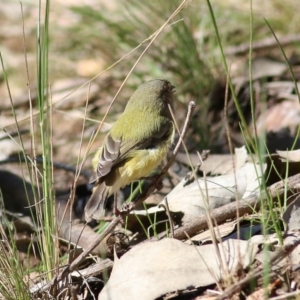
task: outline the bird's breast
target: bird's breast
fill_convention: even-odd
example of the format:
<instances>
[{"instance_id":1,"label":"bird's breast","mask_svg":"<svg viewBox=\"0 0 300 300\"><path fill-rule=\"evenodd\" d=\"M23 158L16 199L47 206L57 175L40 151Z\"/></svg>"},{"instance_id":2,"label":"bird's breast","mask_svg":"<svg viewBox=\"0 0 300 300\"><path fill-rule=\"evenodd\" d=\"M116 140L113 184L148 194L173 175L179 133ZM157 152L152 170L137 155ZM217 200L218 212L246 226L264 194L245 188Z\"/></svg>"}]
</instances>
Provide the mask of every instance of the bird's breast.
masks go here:
<instances>
[{"instance_id":1,"label":"bird's breast","mask_svg":"<svg viewBox=\"0 0 300 300\"><path fill-rule=\"evenodd\" d=\"M121 177L128 177L128 180L131 181L138 180L139 178L148 176L160 163L165 155L166 155L168 151L168 147L160 147L156 148L146 149L140 150L136 150L132 152L132 157L127 160L122 170Z\"/></svg>"}]
</instances>

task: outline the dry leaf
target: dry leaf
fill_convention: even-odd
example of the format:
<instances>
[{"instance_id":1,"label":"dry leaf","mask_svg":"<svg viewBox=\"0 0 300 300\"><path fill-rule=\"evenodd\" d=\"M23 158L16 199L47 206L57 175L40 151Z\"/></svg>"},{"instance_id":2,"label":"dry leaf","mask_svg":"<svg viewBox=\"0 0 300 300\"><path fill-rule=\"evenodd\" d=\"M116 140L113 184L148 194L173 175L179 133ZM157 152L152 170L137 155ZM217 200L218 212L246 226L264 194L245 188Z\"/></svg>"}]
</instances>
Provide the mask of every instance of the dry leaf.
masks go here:
<instances>
[{"instance_id":1,"label":"dry leaf","mask_svg":"<svg viewBox=\"0 0 300 300\"><path fill-rule=\"evenodd\" d=\"M246 300L264 300L265 298L265 289L260 289L247 296Z\"/></svg>"},{"instance_id":2,"label":"dry leaf","mask_svg":"<svg viewBox=\"0 0 300 300\"><path fill-rule=\"evenodd\" d=\"M158 241L146 242L135 247L119 259L115 257L115 262L110 279L99 295L98 300L108 300L112 299L133 300L137 299L152 300L173 291L186 289L196 287L201 287L209 285L223 278L225 273L220 264L214 245L195 246L191 246L174 239L165 239ZM229 272L235 269L241 261L244 267L249 265L253 259L254 251L251 251L248 242L233 240L229 240L218 245L223 262L227 267Z\"/></svg>"},{"instance_id":3,"label":"dry leaf","mask_svg":"<svg viewBox=\"0 0 300 300\"><path fill-rule=\"evenodd\" d=\"M184 185L184 181L180 182L171 192L167 197L170 211L175 212L181 211L184 213L183 222L188 222L197 217L204 214L207 207L213 209L235 201L236 198L241 199L245 198L252 193L259 187L260 183L259 179L262 175L266 167L264 164L263 170L257 165L250 163L246 163L243 167L234 174L224 175L216 177L210 177L205 180L201 178L185 187Z\"/></svg>"},{"instance_id":4,"label":"dry leaf","mask_svg":"<svg viewBox=\"0 0 300 300\"><path fill-rule=\"evenodd\" d=\"M256 122L257 134L260 135L265 133L263 132L277 132L285 128L289 128L292 136L296 134L298 126L300 122L300 111L298 98L293 100L285 100L273 105L269 108L257 118ZM281 147L280 143L278 146Z\"/></svg>"},{"instance_id":5,"label":"dry leaf","mask_svg":"<svg viewBox=\"0 0 300 300\"><path fill-rule=\"evenodd\" d=\"M233 171L233 156L229 154L220 155L216 154L209 154L205 161L203 163L200 167L200 170L206 174L217 175L223 174L227 174ZM176 157L176 160L188 166L190 166L190 160L193 166L197 166L200 162L199 157L197 154L190 153L188 157L185 153L178 153Z\"/></svg>"},{"instance_id":6,"label":"dry leaf","mask_svg":"<svg viewBox=\"0 0 300 300\"><path fill-rule=\"evenodd\" d=\"M299 150L283 151L276 151L279 156L280 160L284 162L299 162L300 160L300 150L298 149Z\"/></svg>"},{"instance_id":7,"label":"dry leaf","mask_svg":"<svg viewBox=\"0 0 300 300\"><path fill-rule=\"evenodd\" d=\"M283 221L285 222L287 226L286 233L284 241L284 244L290 243L292 240L300 238L300 197L297 197L292 203L288 205L285 211L283 212L282 217ZM291 253L290 257L290 261L292 265L294 265L298 266L300 263L300 246L297 246L295 250Z\"/></svg>"}]
</instances>

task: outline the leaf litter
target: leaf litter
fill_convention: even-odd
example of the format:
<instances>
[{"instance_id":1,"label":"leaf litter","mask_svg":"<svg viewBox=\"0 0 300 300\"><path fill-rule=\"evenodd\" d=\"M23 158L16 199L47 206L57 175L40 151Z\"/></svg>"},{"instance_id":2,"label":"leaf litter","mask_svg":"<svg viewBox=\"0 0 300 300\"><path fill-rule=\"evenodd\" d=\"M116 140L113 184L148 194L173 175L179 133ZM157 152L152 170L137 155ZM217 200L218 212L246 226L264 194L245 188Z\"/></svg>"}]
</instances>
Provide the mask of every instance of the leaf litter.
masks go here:
<instances>
[{"instance_id":1,"label":"leaf litter","mask_svg":"<svg viewBox=\"0 0 300 300\"><path fill-rule=\"evenodd\" d=\"M201 216L206 215L207 209L212 210L237 201L244 201L260 187L262 175L268 178L267 184L282 181L278 174L291 176L299 173L299 150L288 151L294 142L299 123L299 106L294 84L285 62L265 56L261 56L253 60L253 79L258 133L262 135L267 131L267 144L272 156L265 156L266 164L258 168L258 159L248 155L243 147L238 118L233 103L229 101L228 112L229 122L234 146L243 150L242 154L230 155L226 144L227 139L222 118L225 93L214 95L222 104L219 110L212 105L208 121L212 129L210 147L223 154L210 154L200 167L194 182L184 186L184 179L178 184L170 184L164 194L159 196L156 204L166 204L165 197L172 218L167 218L166 209L157 205L146 210L135 211L145 226L156 227L156 235L164 234L171 235L168 222L174 222L175 230ZM249 272L249 266L259 269L260 264L271 262L279 277L284 274L286 269L291 270L293 282L299 282L298 268L299 264L299 245L287 258L281 252L280 239L274 235L258 235L260 228L253 237L253 219L257 220L257 214L246 215L249 224L245 226L250 232L246 241L225 238L240 231L244 220L230 218L226 223L211 230L202 231L198 236L186 237L187 245L174 239L139 242L145 239L137 221L128 226L127 231L132 247L122 256L126 250L118 252L111 245L108 252L108 239L93 252L94 257L86 261L88 267L82 265L80 270L72 272L70 284L81 288L88 295L89 286L83 283L88 277L95 286L100 285L96 279L102 278L103 272L111 273L110 278L100 294L99 299L106 299L107 295L114 299L144 299L153 299L174 293L179 295L188 290L198 290L198 296L204 293L206 287L224 282L232 275L237 283ZM118 73L111 76L103 77L88 89L74 93L56 106L53 115L55 125L53 135L55 160L69 164L75 164L77 154L69 149L78 149L82 122L86 97L89 93L89 104L88 113L98 120L105 112L112 96L119 86ZM73 209L64 215L60 213L65 209L74 175L65 171L56 170L55 183L57 192L61 243L61 254L67 254L70 262L76 255L71 252L68 245L70 240L74 249L86 248L97 235L92 228L82 223L82 211L91 191L86 185L86 178L81 178L84 192L78 188ZM40 262L38 252L31 251L38 229L26 213L24 198L23 178L28 178L15 163L3 165L5 172L9 171L19 175L21 179L17 189L9 184L16 183L16 178L9 183L0 181L0 186L2 191L9 187L8 192L3 196L5 205L11 204L10 222L16 231L13 236L20 254L20 260L26 268L35 267ZM66 96L75 87L86 81L85 74L95 74L95 60L88 61L81 59L76 67L80 76L71 78L67 75L73 71L66 71L65 78L57 78L52 87L53 102ZM283 242L285 246L292 245L299 237L299 201L295 194L300 188L295 184L288 202L295 201L288 205L282 216L286 225ZM249 114L249 94L248 63L234 67L239 73L234 74L233 82L240 101L243 105L245 115ZM28 107L27 92L23 87L27 84L17 84L17 79L12 86L14 93L14 104L18 117L22 119L28 117ZM19 70L24 59L22 54L10 50L18 45L10 42L8 49L4 49L10 71ZM1 127L7 128L10 132L15 130L9 99L5 96L1 108ZM19 149L10 139L0 141L1 159L5 160ZM89 138L98 125L88 119L83 146L84 151L87 147ZM124 90L124 97L116 107L109 122L114 122L132 90ZM182 154L177 157L177 163L190 167L186 154ZM23 134L26 150L31 150L30 133ZM199 156L191 150L190 154L194 167L199 163ZM292 69L299 75L297 59L293 56ZM275 286L274 280L270 294L279 295L279 285ZM202 245L214 239L221 241L218 245L210 244ZM283 259L279 262L270 260L280 254ZM29 51L34 45L30 35L28 41ZM94 258L103 252L107 252L104 259ZM187 174L180 174L178 170L172 169L181 179ZM33 294L37 295L43 288L39 285ZM263 98L267 100L266 111L262 106ZM255 295L245 288L244 292L249 293L249 299ZM248 125L254 135L253 124L249 121ZM1 90L6 96L5 87L1 83ZM30 129L29 123L23 123L25 129ZM155 225L159 221L163 221L163 226ZM36 96L33 89L32 97L35 102ZM35 60L29 57L30 66ZM292 285L288 289L289 293L293 289ZM107 132L109 125L102 130ZM113 240L119 240L118 234ZM90 165L89 157L86 166ZM27 26L35 25L27 22ZM220 86L224 88L224 84L220 82ZM299 147L299 139L295 144ZM232 282L228 285L236 286Z\"/></svg>"}]
</instances>

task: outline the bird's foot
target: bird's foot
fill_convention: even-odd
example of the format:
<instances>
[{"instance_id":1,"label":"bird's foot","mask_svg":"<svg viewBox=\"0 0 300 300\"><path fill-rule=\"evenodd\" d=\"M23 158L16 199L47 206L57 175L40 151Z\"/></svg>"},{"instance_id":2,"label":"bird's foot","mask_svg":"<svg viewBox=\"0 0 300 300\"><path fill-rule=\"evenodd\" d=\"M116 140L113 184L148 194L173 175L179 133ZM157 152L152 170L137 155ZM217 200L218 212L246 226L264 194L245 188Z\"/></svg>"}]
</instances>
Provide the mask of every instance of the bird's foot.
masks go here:
<instances>
[{"instance_id":1,"label":"bird's foot","mask_svg":"<svg viewBox=\"0 0 300 300\"><path fill-rule=\"evenodd\" d=\"M122 209L118 209L116 206L114 209L115 215L116 217L121 216L122 218L122 223L124 224L125 215L126 217L133 208L133 203L131 202L129 203L123 203L122 207L120 208Z\"/></svg>"}]
</instances>

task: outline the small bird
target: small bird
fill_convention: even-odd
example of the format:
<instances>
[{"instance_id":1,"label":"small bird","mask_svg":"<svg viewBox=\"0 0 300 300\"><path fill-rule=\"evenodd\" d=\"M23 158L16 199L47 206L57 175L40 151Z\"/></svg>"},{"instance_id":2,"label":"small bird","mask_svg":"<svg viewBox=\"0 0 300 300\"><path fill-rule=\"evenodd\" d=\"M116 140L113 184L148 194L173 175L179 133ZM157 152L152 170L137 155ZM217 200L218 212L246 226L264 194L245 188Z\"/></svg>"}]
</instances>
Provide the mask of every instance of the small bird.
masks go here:
<instances>
[{"instance_id":1,"label":"small bird","mask_svg":"<svg viewBox=\"0 0 300 300\"><path fill-rule=\"evenodd\" d=\"M131 183L147 176L158 166L169 150L174 140L175 130L169 107L173 105L173 96L175 89L167 80L159 79L155 79L144 83L138 87L129 100L123 113L113 126L105 138L103 144L96 153L93 160L94 173L89 183L94 183L93 193L88 202L85 208L85 217L88 222L94 219L99 220L104 217L107 199L110 196L114 194L121 188Z\"/></svg>"}]
</instances>

